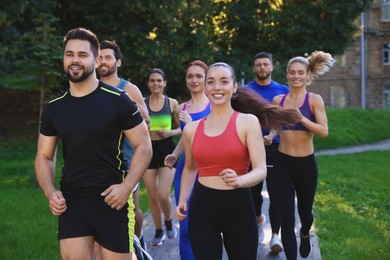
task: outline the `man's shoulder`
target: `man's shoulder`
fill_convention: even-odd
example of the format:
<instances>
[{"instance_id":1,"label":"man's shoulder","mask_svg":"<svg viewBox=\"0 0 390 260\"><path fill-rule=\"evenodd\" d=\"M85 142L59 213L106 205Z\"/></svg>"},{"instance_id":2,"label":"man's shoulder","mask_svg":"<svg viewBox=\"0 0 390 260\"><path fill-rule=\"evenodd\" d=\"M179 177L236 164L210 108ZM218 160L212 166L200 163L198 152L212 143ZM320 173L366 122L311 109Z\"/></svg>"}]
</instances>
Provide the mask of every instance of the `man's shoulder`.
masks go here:
<instances>
[{"instance_id":1,"label":"man's shoulder","mask_svg":"<svg viewBox=\"0 0 390 260\"><path fill-rule=\"evenodd\" d=\"M113 94L111 95L121 96L124 92L124 91L118 88L107 84L102 81L99 81L99 87L103 92L104 93Z\"/></svg>"},{"instance_id":2,"label":"man's shoulder","mask_svg":"<svg viewBox=\"0 0 390 260\"><path fill-rule=\"evenodd\" d=\"M63 101L68 94L69 92L69 90L64 91L66 92L61 93L61 94L51 98L48 100L47 104L57 104L61 101Z\"/></svg>"},{"instance_id":3,"label":"man's shoulder","mask_svg":"<svg viewBox=\"0 0 390 260\"><path fill-rule=\"evenodd\" d=\"M250 87L250 88L258 86L258 85L255 80L253 80L249 82L244 86L249 87Z\"/></svg>"},{"instance_id":4,"label":"man's shoulder","mask_svg":"<svg viewBox=\"0 0 390 260\"><path fill-rule=\"evenodd\" d=\"M278 82L274 80L272 80L271 83L271 85L276 86L274 87L287 88L287 89L289 88L285 85Z\"/></svg>"}]
</instances>

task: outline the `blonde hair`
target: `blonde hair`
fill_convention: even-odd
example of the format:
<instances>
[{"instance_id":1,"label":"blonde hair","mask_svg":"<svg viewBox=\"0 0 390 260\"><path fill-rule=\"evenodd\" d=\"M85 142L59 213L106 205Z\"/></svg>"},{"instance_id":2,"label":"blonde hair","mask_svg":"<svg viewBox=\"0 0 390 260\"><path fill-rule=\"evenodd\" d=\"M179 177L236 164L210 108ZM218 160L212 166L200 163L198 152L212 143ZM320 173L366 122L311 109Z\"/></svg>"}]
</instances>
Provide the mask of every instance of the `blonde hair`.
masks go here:
<instances>
[{"instance_id":1,"label":"blonde hair","mask_svg":"<svg viewBox=\"0 0 390 260\"><path fill-rule=\"evenodd\" d=\"M323 52L324 51L313 51L310 56L306 58L301 56L295 57L290 60L287 66L287 72L289 71L290 67L290 65L297 62L302 64L306 66L306 71L311 73L310 76L309 80L306 85L310 85L315 78L324 74L329 71L330 67L332 67L335 61L332 56L331 54Z\"/></svg>"}]
</instances>

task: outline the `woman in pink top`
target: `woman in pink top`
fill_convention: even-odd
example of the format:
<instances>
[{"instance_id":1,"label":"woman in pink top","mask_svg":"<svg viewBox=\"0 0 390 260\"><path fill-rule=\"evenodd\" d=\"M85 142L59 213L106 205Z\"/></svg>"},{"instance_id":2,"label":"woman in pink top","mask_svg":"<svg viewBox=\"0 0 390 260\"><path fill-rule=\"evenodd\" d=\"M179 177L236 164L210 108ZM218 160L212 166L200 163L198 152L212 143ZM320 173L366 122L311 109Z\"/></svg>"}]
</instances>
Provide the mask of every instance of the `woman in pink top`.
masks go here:
<instances>
[{"instance_id":1,"label":"woman in pink top","mask_svg":"<svg viewBox=\"0 0 390 260\"><path fill-rule=\"evenodd\" d=\"M182 178L179 202L174 213L178 220L186 219L187 202L193 187L198 171L198 179L192 194L189 212L189 235L195 259L222 259L223 243L230 259L257 259L258 235L257 224L249 187L258 183L266 177L266 168L264 148L259 120L264 120L267 127L280 128L282 124L291 124L296 122L299 118L296 111L278 108L259 98L251 92L238 87L233 68L225 63L215 63L209 67L206 76L205 92L213 107L209 116L198 121L189 122L185 128L182 136L186 157L185 165ZM238 113L233 108L233 103L237 103L236 109L246 113ZM248 172L249 160L252 165L252 170ZM283 116L272 117L278 113ZM256 117L249 112L256 112Z\"/></svg>"}]
</instances>

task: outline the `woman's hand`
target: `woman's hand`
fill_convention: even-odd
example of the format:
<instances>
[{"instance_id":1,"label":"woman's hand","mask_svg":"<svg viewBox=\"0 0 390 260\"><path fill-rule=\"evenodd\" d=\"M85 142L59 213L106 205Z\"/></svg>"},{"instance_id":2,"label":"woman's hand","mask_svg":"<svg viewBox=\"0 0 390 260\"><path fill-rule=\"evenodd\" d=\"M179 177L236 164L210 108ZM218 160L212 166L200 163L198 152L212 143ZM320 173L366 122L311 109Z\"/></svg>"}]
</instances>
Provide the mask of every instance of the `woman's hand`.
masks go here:
<instances>
[{"instance_id":1,"label":"woman's hand","mask_svg":"<svg viewBox=\"0 0 390 260\"><path fill-rule=\"evenodd\" d=\"M177 157L175 155L171 154L170 154L166 156L164 160L164 165L170 169L172 169L177 160Z\"/></svg>"},{"instance_id":2,"label":"woman's hand","mask_svg":"<svg viewBox=\"0 0 390 260\"><path fill-rule=\"evenodd\" d=\"M192 119L190 115L187 111L181 111L179 114L179 120L185 123L186 124L192 121Z\"/></svg>"},{"instance_id":3,"label":"woman's hand","mask_svg":"<svg viewBox=\"0 0 390 260\"><path fill-rule=\"evenodd\" d=\"M187 203L179 203L177 207L175 208L174 213L174 217L179 221L180 221L184 220L187 216Z\"/></svg>"},{"instance_id":4,"label":"woman's hand","mask_svg":"<svg viewBox=\"0 0 390 260\"><path fill-rule=\"evenodd\" d=\"M228 187L229 186L234 187L234 188L238 188L242 185L241 184L239 180L239 177L235 171L231 169L224 169L224 170L219 173L219 174L222 178L222 179Z\"/></svg>"}]
</instances>

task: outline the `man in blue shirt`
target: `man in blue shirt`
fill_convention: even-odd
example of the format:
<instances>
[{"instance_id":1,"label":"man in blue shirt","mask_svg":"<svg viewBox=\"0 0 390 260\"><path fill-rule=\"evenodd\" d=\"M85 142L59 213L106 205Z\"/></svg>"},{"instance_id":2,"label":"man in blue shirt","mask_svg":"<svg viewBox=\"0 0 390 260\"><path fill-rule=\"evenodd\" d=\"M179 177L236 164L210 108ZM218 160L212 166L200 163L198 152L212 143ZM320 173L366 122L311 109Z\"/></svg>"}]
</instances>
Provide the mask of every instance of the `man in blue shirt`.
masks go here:
<instances>
[{"instance_id":1,"label":"man in blue shirt","mask_svg":"<svg viewBox=\"0 0 390 260\"><path fill-rule=\"evenodd\" d=\"M276 132L267 129L263 129L263 137L266 150L267 172L266 182L270 200L269 214L272 233L270 244L271 254L276 255L283 250L281 241L278 236L281 224L279 207L278 207L275 195L276 189L276 181L273 175L273 165L278 148L279 142L279 137ZM255 79L246 85L271 103L274 97L281 94L287 94L289 91L288 87L272 80L271 76L274 69L272 55L265 52L258 52L253 59L253 70L255 75ZM263 186L263 182L262 182L252 188L253 198L256 210L256 214L259 226L259 242L264 240L264 233L263 229L266 221L265 215L260 213L263 201L261 193Z\"/></svg>"}]
</instances>

